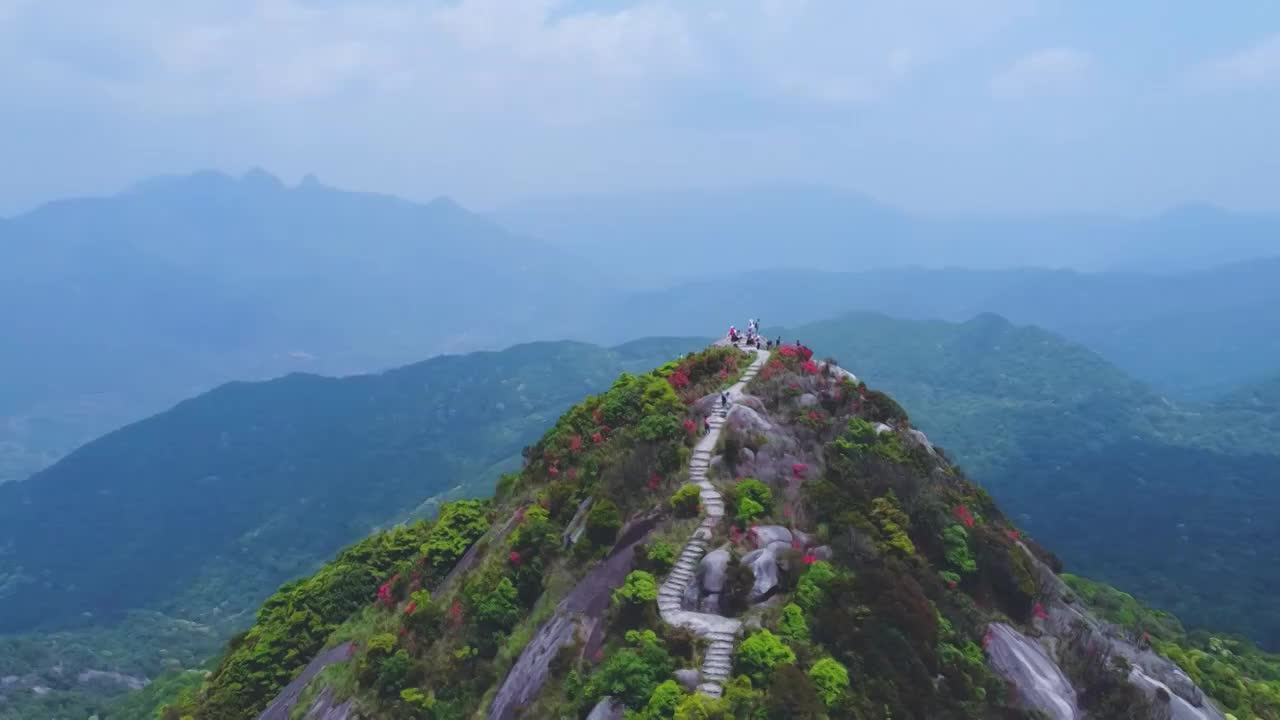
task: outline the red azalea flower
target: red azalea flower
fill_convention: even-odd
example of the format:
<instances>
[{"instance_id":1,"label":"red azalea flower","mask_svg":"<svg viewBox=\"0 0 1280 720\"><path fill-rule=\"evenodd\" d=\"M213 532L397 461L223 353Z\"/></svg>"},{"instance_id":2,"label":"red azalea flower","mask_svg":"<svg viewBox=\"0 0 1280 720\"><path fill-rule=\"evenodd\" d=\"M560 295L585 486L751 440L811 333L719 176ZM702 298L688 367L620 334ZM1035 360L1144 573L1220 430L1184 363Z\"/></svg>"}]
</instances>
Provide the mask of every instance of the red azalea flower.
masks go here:
<instances>
[{"instance_id":1,"label":"red azalea flower","mask_svg":"<svg viewBox=\"0 0 1280 720\"><path fill-rule=\"evenodd\" d=\"M802 363L801 368L805 373L812 375L818 374L819 370L816 364L809 360L807 360Z\"/></svg>"},{"instance_id":2,"label":"red azalea flower","mask_svg":"<svg viewBox=\"0 0 1280 720\"><path fill-rule=\"evenodd\" d=\"M451 618L455 624L460 624L463 619L463 614L460 602L458 598L455 598L451 606L449 613Z\"/></svg>"},{"instance_id":3,"label":"red azalea flower","mask_svg":"<svg viewBox=\"0 0 1280 720\"><path fill-rule=\"evenodd\" d=\"M953 514L962 521L964 525L968 528L974 527L975 521L973 517L965 505L962 504L953 509Z\"/></svg>"},{"instance_id":4,"label":"red azalea flower","mask_svg":"<svg viewBox=\"0 0 1280 720\"><path fill-rule=\"evenodd\" d=\"M678 390L687 387L690 383L689 377L682 370L678 370L666 378L672 387Z\"/></svg>"},{"instance_id":5,"label":"red azalea flower","mask_svg":"<svg viewBox=\"0 0 1280 720\"><path fill-rule=\"evenodd\" d=\"M693 420L689 418L685 418L683 421L683 426L687 433L691 435L696 434L696 425Z\"/></svg>"},{"instance_id":6,"label":"red azalea flower","mask_svg":"<svg viewBox=\"0 0 1280 720\"><path fill-rule=\"evenodd\" d=\"M413 614L416 609L416 602L411 601L405 610L406 614Z\"/></svg>"},{"instance_id":7,"label":"red azalea flower","mask_svg":"<svg viewBox=\"0 0 1280 720\"><path fill-rule=\"evenodd\" d=\"M575 435L570 438L569 445L569 450L576 453L581 451L583 443L582 437L579 435Z\"/></svg>"},{"instance_id":8,"label":"red azalea flower","mask_svg":"<svg viewBox=\"0 0 1280 720\"><path fill-rule=\"evenodd\" d=\"M1019 532L1015 530L1009 530L1006 534L1009 539L1013 541L1017 541L1019 537Z\"/></svg>"},{"instance_id":9,"label":"red azalea flower","mask_svg":"<svg viewBox=\"0 0 1280 720\"><path fill-rule=\"evenodd\" d=\"M948 581L948 585L949 589L953 589L953 590L957 587L957 583L953 581Z\"/></svg>"},{"instance_id":10,"label":"red azalea flower","mask_svg":"<svg viewBox=\"0 0 1280 720\"><path fill-rule=\"evenodd\" d=\"M603 438L600 432L595 432L597 433L593 433L592 438L593 443L597 445L601 443Z\"/></svg>"},{"instance_id":11,"label":"red azalea flower","mask_svg":"<svg viewBox=\"0 0 1280 720\"><path fill-rule=\"evenodd\" d=\"M806 565L811 565L817 561L817 556L811 553L806 553L802 559L802 563Z\"/></svg>"},{"instance_id":12,"label":"red azalea flower","mask_svg":"<svg viewBox=\"0 0 1280 720\"><path fill-rule=\"evenodd\" d=\"M549 474L553 476L558 476L559 474L559 469L553 466L548 470Z\"/></svg>"},{"instance_id":13,"label":"red azalea flower","mask_svg":"<svg viewBox=\"0 0 1280 720\"><path fill-rule=\"evenodd\" d=\"M522 559L520 553L516 551L510 551L508 558L511 563L516 565L520 564Z\"/></svg>"},{"instance_id":14,"label":"red azalea flower","mask_svg":"<svg viewBox=\"0 0 1280 720\"><path fill-rule=\"evenodd\" d=\"M596 407L592 412L592 416L595 423L600 424L602 421L603 416L602 414L602 410L600 407Z\"/></svg>"},{"instance_id":15,"label":"red azalea flower","mask_svg":"<svg viewBox=\"0 0 1280 720\"><path fill-rule=\"evenodd\" d=\"M807 464L803 463L797 463L792 466L793 477L803 479L807 471Z\"/></svg>"},{"instance_id":16,"label":"red azalea flower","mask_svg":"<svg viewBox=\"0 0 1280 720\"><path fill-rule=\"evenodd\" d=\"M1048 615L1041 603L1036 603L1033 609L1033 614L1038 618L1048 620Z\"/></svg>"},{"instance_id":17,"label":"red azalea flower","mask_svg":"<svg viewBox=\"0 0 1280 720\"><path fill-rule=\"evenodd\" d=\"M577 478L578 472L577 468L569 468L566 477L570 480L574 480Z\"/></svg>"}]
</instances>

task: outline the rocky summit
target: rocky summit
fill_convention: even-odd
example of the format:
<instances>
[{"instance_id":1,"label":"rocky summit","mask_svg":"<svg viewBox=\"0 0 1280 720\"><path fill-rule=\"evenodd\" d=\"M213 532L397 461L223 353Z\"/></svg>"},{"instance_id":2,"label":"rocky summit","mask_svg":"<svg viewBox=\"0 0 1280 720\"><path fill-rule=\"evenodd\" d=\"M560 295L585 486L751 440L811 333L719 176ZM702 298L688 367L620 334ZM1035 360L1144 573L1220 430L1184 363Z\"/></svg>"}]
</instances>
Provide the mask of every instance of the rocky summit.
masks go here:
<instances>
[{"instance_id":1,"label":"rocky summit","mask_svg":"<svg viewBox=\"0 0 1280 720\"><path fill-rule=\"evenodd\" d=\"M603 719L817 718L1226 720L1231 699L1214 697L1191 676L1201 671L1177 645L1115 619L1098 586L1065 575L1057 558L1019 528L921 432L893 399L801 344L744 348L723 342L640 375L623 374L608 390L573 407L523 453L523 468L500 479L494 498L446 504L435 520L404 526L359 542L310 578L286 585L263 606L252 629L234 639L203 684L164 707L162 717L225 720L248 718L580 718Z\"/></svg>"}]
</instances>

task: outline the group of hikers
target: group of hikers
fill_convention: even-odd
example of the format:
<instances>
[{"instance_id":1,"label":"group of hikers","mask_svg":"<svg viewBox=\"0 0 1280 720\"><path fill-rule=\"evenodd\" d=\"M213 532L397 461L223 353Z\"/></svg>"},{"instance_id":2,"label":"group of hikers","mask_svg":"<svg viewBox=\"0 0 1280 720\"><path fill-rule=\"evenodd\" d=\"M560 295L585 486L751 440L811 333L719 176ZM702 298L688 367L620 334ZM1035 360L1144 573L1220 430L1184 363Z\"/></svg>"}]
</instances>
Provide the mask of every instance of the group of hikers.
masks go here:
<instances>
[{"instance_id":1,"label":"group of hikers","mask_svg":"<svg viewBox=\"0 0 1280 720\"><path fill-rule=\"evenodd\" d=\"M766 349L772 349L781 345L781 337L774 341L759 336L760 321L757 317L748 320L746 333L739 333L736 326L730 326L728 334L729 341L736 346L741 342L747 347L754 347Z\"/></svg>"}]
</instances>

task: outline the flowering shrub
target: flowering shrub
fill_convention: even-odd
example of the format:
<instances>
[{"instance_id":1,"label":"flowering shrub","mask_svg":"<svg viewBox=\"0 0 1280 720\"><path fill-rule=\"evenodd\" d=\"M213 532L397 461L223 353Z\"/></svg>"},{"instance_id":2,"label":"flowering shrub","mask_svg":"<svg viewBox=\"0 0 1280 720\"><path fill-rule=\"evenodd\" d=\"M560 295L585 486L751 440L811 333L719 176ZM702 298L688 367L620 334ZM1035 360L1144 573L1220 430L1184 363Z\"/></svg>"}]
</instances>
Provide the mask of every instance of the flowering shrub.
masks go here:
<instances>
[{"instance_id":1,"label":"flowering shrub","mask_svg":"<svg viewBox=\"0 0 1280 720\"><path fill-rule=\"evenodd\" d=\"M804 479L808 468L807 464L803 463L796 463L792 465L792 473L794 478L800 479Z\"/></svg>"},{"instance_id":2,"label":"flowering shrub","mask_svg":"<svg viewBox=\"0 0 1280 720\"><path fill-rule=\"evenodd\" d=\"M957 506L953 510L953 514L964 524L966 528L973 528L975 524L975 519L965 505L962 504Z\"/></svg>"},{"instance_id":3,"label":"flowering shrub","mask_svg":"<svg viewBox=\"0 0 1280 720\"><path fill-rule=\"evenodd\" d=\"M802 371L810 375L817 375L819 371L818 366L810 360L806 360L801 365Z\"/></svg>"},{"instance_id":4,"label":"flowering shrub","mask_svg":"<svg viewBox=\"0 0 1280 720\"><path fill-rule=\"evenodd\" d=\"M686 388L690 385L690 380L687 374L681 370L677 370L666 378L671 385L671 386L677 390L681 390Z\"/></svg>"}]
</instances>

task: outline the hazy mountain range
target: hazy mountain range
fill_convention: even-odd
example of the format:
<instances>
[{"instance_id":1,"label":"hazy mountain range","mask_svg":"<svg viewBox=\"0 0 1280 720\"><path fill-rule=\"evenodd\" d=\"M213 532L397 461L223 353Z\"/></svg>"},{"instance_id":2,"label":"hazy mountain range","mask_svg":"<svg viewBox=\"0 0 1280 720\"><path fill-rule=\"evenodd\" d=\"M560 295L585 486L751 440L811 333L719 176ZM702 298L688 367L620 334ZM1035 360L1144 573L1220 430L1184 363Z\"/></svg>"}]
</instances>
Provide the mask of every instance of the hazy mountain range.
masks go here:
<instances>
[{"instance_id":1,"label":"hazy mountain range","mask_svg":"<svg viewBox=\"0 0 1280 720\"><path fill-rule=\"evenodd\" d=\"M1061 217L1008 220L918 219L849 194L815 187L556 200L490 216L520 229L518 234L444 199L425 204L379 195L336 190L311 179L289 188L262 170L238 178L210 172L147 181L117 196L58 201L0 224L0 333L13 340L0 349L0 373L18 379L0 388L0 482L26 476L95 436L228 380L266 378L293 371L345 374L386 368L438 354L501 347L520 341L569 338L612 344L647 335L712 335L752 313L771 323L803 323L855 308L908 317L962 320L984 311L1045 327L1087 345L1163 392L1182 397L1211 397L1262 379L1280 366L1280 260L1203 267L1274 251L1280 221L1201 208L1176 211L1148 220ZM1147 273L1007 269L1025 264L1141 268ZM1007 268L865 270L902 264Z\"/></svg>"}]
</instances>

